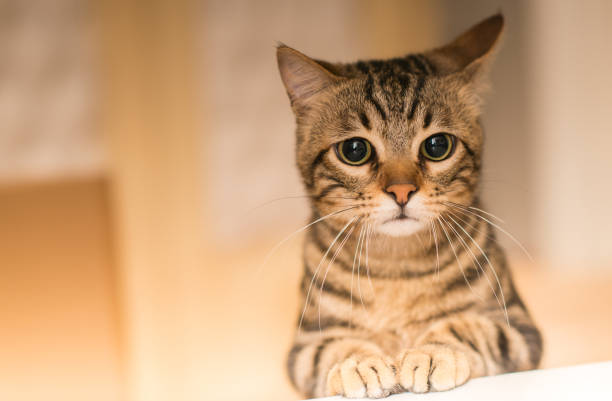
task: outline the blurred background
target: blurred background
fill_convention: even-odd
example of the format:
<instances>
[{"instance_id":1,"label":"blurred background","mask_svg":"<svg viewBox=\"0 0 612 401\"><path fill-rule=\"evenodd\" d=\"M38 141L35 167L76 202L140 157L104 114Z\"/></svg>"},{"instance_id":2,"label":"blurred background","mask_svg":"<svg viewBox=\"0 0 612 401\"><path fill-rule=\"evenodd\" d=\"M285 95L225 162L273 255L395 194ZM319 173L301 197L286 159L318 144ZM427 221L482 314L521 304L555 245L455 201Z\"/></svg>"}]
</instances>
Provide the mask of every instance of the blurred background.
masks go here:
<instances>
[{"instance_id":1,"label":"blurred background","mask_svg":"<svg viewBox=\"0 0 612 401\"><path fill-rule=\"evenodd\" d=\"M486 130L485 174L482 187L485 208L506 220L504 227L522 241L535 259L530 262L511 241L504 240L520 289L545 335L544 368L612 359L612 312L612 214L609 210L612 136L609 120L612 101L611 2L604 0L572 1L545 0L311 1L163 0L0 0L0 391L2 400L264 400L297 399L284 373L284 355L289 346L298 310L297 290L300 271L300 235L288 241L261 267L269 249L308 220L308 208L303 199L270 200L303 194L294 163L294 120L276 68L275 45L279 40L314 57L334 61L390 57L441 45L483 18L502 10L507 20L505 40L492 74L492 87L483 119Z\"/></svg>"}]
</instances>

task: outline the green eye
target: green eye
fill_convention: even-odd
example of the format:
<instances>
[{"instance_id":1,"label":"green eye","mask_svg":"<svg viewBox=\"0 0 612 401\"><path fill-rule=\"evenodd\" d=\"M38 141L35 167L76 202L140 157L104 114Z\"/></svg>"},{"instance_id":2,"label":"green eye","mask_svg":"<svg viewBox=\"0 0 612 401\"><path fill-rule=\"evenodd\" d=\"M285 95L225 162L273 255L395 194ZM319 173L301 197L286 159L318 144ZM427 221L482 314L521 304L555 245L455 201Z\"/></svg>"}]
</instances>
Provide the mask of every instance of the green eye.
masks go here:
<instances>
[{"instance_id":1,"label":"green eye","mask_svg":"<svg viewBox=\"0 0 612 401\"><path fill-rule=\"evenodd\" d=\"M347 164L355 166L361 165L367 162L372 157L372 148L369 142L362 138L353 138L340 142L336 146L336 151L340 160Z\"/></svg>"},{"instance_id":2,"label":"green eye","mask_svg":"<svg viewBox=\"0 0 612 401\"><path fill-rule=\"evenodd\" d=\"M421 154L428 159L434 161L441 161L449 157L454 147L454 138L452 135L445 133L439 133L429 137L422 142L420 149Z\"/></svg>"}]
</instances>

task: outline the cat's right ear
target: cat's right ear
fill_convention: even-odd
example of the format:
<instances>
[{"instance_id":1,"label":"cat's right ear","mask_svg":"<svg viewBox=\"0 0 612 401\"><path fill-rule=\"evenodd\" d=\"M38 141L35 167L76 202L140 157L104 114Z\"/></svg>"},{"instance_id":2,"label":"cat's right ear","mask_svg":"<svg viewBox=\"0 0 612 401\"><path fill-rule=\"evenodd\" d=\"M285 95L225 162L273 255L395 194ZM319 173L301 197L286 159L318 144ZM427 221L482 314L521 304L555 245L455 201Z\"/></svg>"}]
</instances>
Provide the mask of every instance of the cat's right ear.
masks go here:
<instances>
[{"instance_id":1,"label":"cat's right ear","mask_svg":"<svg viewBox=\"0 0 612 401\"><path fill-rule=\"evenodd\" d=\"M329 71L316 61L297 51L281 43L277 48L277 58L280 74L293 108L297 112L307 109L319 96L325 89L338 82L342 79Z\"/></svg>"},{"instance_id":2,"label":"cat's right ear","mask_svg":"<svg viewBox=\"0 0 612 401\"><path fill-rule=\"evenodd\" d=\"M441 75L454 74L461 76L466 80L478 85L479 81L486 81L487 73L497 51L504 28L504 18L502 14L496 14L473 26L450 43L427 53L436 66L438 71Z\"/></svg>"}]
</instances>

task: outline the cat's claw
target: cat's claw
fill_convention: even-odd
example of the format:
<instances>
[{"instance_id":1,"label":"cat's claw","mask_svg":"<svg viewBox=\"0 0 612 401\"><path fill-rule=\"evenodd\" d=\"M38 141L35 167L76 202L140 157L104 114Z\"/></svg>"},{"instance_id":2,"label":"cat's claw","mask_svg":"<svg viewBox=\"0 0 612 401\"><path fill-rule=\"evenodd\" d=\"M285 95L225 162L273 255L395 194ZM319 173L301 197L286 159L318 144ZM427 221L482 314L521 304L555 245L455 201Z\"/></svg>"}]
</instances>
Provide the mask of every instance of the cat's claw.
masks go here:
<instances>
[{"instance_id":1,"label":"cat's claw","mask_svg":"<svg viewBox=\"0 0 612 401\"><path fill-rule=\"evenodd\" d=\"M327 378L327 395L341 395L348 398L380 398L385 397L393 392L397 392L398 386L395 368L389 359L378 356L371 356L363 358L352 357L334 365L330 371Z\"/></svg>"},{"instance_id":2,"label":"cat's claw","mask_svg":"<svg viewBox=\"0 0 612 401\"><path fill-rule=\"evenodd\" d=\"M449 346L440 344L430 344L408 350L403 354L399 361L399 373L398 375L399 383L405 390L417 393L422 393L430 391L443 391L451 389L463 384L469 379L470 373L470 366L466 355L462 352L456 350Z\"/></svg>"}]
</instances>

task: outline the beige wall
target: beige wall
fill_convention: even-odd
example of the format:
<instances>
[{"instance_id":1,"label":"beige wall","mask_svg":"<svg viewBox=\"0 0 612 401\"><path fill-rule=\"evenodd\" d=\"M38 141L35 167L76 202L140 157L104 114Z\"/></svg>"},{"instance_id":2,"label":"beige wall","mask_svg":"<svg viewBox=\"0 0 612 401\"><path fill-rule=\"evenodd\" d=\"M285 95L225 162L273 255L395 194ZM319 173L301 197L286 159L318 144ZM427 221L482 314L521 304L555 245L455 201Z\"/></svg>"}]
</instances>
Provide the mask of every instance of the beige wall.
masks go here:
<instances>
[{"instance_id":1,"label":"beige wall","mask_svg":"<svg viewBox=\"0 0 612 401\"><path fill-rule=\"evenodd\" d=\"M0 5L0 63L2 67L0 71L0 182L44 179L78 175L97 174L105 168L105 152L102 135L95 123L97 102L96 92L95 49L92 45L95 16L87 1L75 0L55 0L51 2L42 0L1 0Z\"/></svg>"},{"instance_id":2,"label":"beige wall","mask_svg":"<svg viewBox=\"0 0 612 401\"><path fill-rule=\"evenodd\" d=\"M529 80L531 141L533 148L529 162L534 174L533 189L533 232L543 261L550 265L583 270L593 267L612 269L612 214L609 207L612 196L611 176L612 172L612 129L609 123L609 116L612 109L612 77L610 73L612 28L610 21L612 2L604 0L592 0L584 2L545 1L529 2L527 27L530 35L530 71Z\"/></svg>"}]
</instances>

